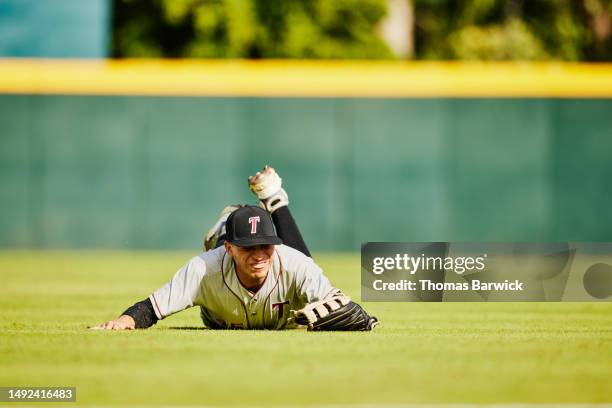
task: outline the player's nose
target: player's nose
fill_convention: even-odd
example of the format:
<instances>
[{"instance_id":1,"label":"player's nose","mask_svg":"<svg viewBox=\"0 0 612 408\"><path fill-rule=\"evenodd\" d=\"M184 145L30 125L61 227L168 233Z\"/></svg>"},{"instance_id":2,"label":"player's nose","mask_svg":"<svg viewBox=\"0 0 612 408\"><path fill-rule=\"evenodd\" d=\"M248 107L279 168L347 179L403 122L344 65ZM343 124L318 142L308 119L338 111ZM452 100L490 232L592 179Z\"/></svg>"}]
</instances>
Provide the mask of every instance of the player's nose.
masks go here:
<instances>
[{"instance_id":1,"label":"player's nose","mask_svg":"<svg viewBox=\"0 0 612 408\"><path fill-rule=\"evenodd\" d=\"M262 260L268 258L268 254L267 253L263 248L258 247L254 249L253 254L252 256L257 260Z\"/></svg>"}]
</instances>

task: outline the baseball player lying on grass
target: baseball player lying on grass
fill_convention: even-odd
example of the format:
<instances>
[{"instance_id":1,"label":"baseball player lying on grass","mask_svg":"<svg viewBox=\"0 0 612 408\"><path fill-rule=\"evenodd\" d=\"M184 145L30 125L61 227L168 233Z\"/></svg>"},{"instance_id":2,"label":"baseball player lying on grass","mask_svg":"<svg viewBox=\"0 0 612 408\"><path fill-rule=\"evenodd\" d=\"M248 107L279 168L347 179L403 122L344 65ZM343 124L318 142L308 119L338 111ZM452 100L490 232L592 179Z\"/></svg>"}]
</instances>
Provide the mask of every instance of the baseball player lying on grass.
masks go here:
<instances>
[{"instance_id":1,"label":"baseball player lying on grass","mask_svg":"<svg viewBox=\"0 0 612 408\"><path fill-rule=\"evenodd\" d=\"M305 326L310 330L369 331L378 324L378 319L370 316L358 305L331 284L320 268L312 259L288 207L288 197L282 186L282 181L273 168L267 166L249 179L249 187L258 197L262 208L254 206L229 206L224 209L219 220L205 236L205 252L193 258L175 274L170 281L145 299L128 308L120 317L94 327L98 329L116 330L148 328L159 320L193 306L200 306L203 323L211 329L272 329L277 330Z\"/></svg>"}]
</instances>

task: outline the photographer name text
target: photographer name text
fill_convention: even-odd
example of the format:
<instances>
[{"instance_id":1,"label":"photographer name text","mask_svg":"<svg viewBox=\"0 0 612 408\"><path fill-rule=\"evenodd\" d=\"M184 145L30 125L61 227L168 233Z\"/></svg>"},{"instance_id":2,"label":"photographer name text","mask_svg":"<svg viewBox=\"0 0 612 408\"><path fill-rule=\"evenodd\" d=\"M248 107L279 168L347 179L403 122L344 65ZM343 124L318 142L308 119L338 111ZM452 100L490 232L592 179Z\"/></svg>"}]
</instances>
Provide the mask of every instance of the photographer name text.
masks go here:
<instances>
[{"instance_id":1,"label":"photographer name text","mask_svg":"<svg viewBox=\"0 0 612 408\"><path fill-rule=\"evenodd\" d=\"M491 291L522 291L524 283L517 280L512 281L506 280L502 282L484 282L477 280L473 280L470 282L436 282L426 279L422 279L417 281L401 280L394 282L385 282L381 279L373 281L373 288L377 291L415 291L419 290L424 291L467 291L471 290L476 291L482 290Z\"/></svg>"}]
</instances>

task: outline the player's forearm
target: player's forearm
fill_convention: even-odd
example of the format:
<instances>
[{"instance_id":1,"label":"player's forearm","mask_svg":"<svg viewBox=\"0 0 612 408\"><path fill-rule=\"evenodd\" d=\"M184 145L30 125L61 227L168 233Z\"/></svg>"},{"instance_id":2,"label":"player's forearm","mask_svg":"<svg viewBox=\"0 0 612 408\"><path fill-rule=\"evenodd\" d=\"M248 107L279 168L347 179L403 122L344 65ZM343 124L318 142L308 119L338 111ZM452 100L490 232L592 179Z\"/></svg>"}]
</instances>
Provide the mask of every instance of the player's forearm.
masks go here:
<instances>
[{"instance_id":1,"label":"player's forearm","mask_svg":"<svg viewBox=\"0 0 612 408\"><path fill-rule=\"evenodd\" d=\"M148 298L136 303L132 306L123 312L122 315L126 315L131 317L135 322L135 328L140 329L147 328L157 323L158 319L156 315L151 301Z\"/></svg>"}]
</instances>

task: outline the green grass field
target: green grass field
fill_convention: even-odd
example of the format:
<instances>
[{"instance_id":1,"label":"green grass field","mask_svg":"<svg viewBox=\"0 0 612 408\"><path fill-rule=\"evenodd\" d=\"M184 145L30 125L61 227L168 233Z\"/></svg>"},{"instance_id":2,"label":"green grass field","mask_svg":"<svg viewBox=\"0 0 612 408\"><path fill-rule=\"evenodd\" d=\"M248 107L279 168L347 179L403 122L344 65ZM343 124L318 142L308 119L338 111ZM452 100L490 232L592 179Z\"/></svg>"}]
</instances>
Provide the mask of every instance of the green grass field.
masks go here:
<instances>
[{"instance_id":1,"label":"green grass field","mask_svg":"<svg viewBox=\"0 0 612 408\"><path fill-rule=\"evenodd\" d=\"M111 318L164 283L192 254L171 252L0 252L0 386L77 386L77 405L185 405L300 406L447 403L612 403L612 303L368 303L363 305L384 323L380 329L370 333L309 333L304 330L274 332L202 330L197 308L168 318L148 330L125 332L89 331L86 327ZM315 255L334 284L359 299L359 255Z\"/></svg>"}]
</instances>

